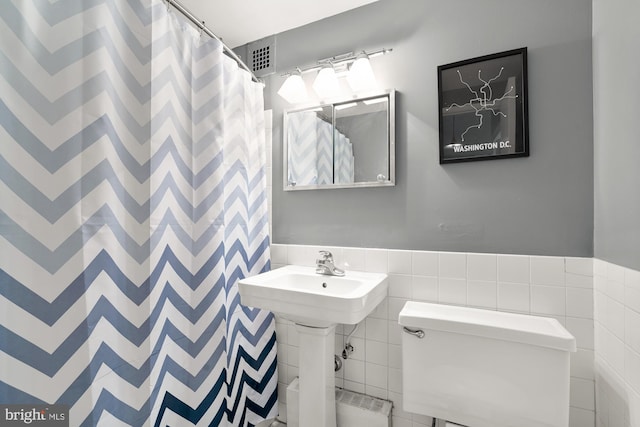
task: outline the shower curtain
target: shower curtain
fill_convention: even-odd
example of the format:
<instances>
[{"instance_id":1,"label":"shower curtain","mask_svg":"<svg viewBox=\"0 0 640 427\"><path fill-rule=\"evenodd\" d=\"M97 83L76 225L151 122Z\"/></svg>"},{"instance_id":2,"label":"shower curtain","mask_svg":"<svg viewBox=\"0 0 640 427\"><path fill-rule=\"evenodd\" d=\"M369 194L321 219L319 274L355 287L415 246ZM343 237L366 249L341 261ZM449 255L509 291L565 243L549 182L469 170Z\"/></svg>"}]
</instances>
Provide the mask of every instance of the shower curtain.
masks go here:
<instances>
[{"instance_id":1,"label":"shower curtain","mask_svg":"<svg viewBox=\"0 0 640 427\"><path fill-rule=\"evenodd\" d=\"M183 17L159 0L17 0L1 2L0 20L0 404L56 404L70 406L70 426L250 426L277 414L277 371L274 315L239 305L238 279L270 269L262 88L223 53L221 44L192 28Z\"/></svg>"}]
</instances>

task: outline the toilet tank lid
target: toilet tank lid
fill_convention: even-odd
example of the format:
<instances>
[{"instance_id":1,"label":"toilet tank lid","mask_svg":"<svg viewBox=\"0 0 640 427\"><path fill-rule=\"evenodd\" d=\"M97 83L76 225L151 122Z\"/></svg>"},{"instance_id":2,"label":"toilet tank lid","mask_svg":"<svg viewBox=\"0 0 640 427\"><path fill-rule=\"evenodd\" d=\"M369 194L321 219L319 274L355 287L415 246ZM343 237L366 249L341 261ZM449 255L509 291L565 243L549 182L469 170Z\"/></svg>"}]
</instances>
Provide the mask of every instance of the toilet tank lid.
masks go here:
<instances>
[{"instance_id":1,"label":"toilet tank lid","mask_svg":"<svg viewBox=\"0 0 640 427\"><path fill-rule=\"evenodd\" d=\"M576 352L575 338L554 318L494 311L474 308L408 301L404 306L399 315L399 324L409 328L418 328L479 336L551 348L565 351Z\"/></svg>"}]
</instances>

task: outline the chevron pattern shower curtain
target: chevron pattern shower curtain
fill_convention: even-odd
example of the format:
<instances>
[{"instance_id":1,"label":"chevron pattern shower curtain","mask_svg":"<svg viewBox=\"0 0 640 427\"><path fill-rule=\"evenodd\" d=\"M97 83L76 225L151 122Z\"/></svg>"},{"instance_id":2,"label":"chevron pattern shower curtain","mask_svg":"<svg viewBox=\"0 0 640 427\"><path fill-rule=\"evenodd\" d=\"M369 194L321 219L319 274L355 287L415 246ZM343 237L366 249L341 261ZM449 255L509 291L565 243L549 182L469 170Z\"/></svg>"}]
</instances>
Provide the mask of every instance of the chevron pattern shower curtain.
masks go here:
<instances>
[{"instance_id":1,"label":"chevron pattern shower curtain","mask_svg":"<svg viewBox=\"0 0 640 427\"><path fill-rule=\"evenodd\" d=\"M240 306L236 280L269 269L269 261L262 89L222 53L221 44L200 34L159 0L2 0L0 12L0 404L62 404L70 406L70 426L250 426L275 415L277 406L277 372L274 321L272 314Z\"/></svg>"}]
</instances>

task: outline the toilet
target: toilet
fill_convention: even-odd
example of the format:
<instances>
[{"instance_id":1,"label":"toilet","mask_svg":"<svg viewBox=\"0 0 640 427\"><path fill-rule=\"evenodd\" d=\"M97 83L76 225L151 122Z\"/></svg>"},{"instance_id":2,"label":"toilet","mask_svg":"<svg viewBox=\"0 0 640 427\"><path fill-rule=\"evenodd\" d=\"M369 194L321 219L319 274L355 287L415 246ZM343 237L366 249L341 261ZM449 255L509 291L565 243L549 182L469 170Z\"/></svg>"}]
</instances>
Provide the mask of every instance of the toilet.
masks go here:
<instances>
[{"instance_id":1,"label":"toilet","mask_svg":"<svg viewBox=\"0 0 640 427\"><path fill-rule=\"evenodd\" d=\"M403 410L425 415L468 427L568 427L569 415L570 353L576 351L576 340L556 319L543 317L437 304L408 301L399 314L399 323L402 329Z\"/></svg>"}]
</instances>

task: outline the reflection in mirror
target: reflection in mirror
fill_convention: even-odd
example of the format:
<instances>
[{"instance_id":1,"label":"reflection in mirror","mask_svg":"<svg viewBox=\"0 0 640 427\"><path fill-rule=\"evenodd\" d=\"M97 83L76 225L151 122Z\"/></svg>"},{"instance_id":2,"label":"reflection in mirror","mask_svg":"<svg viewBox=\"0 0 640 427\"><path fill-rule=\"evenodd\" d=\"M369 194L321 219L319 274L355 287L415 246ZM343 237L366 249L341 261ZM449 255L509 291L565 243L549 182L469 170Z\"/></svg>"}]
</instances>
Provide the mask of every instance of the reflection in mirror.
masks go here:
<instances>
[{"instance_id":1,"label":"reflection in mirror","mask_svg":"<svg viewBox=\"0 0 640 427\"><path fill-rule=\"evenodd\" d=\"M331 104L310 109L294 112L288 114L287 138L289 142L288 153L288 162L289 166L287 176L288 186L328 185L333 183L333 150L332 131L333 113Z\"/></svg>"},{"instance_id":2,"label":"reflection in mirror","mask_svg":"<svg viewBox=\"0 0 640 427\"><path fill-rule=\"evenodd\" d=\"M323 188L334 188L388 186L395 184L395 134L394 90L379 95L287 112L284 116L285 142L284 190L303 190Z\"/></svg>"},{"instance_id":3,"label":"reflection in mirror","mask_svg":"<svg viewBox=\"0 0 640 427\"><path fill-rule=\"evenodd\" d=\"M388 136L387 121L388 97L381 97L358 102L351 102L335 105L336 141L336 153L340 151L339 136L349 135L354 158L359 160L354 166L354 170L351 181L335 181L340 183L347 182L369 182L387 179L389 166L388 151ZM342 162L341 158L336 155L336 162Z\"/></svg>"}]
</instances>

